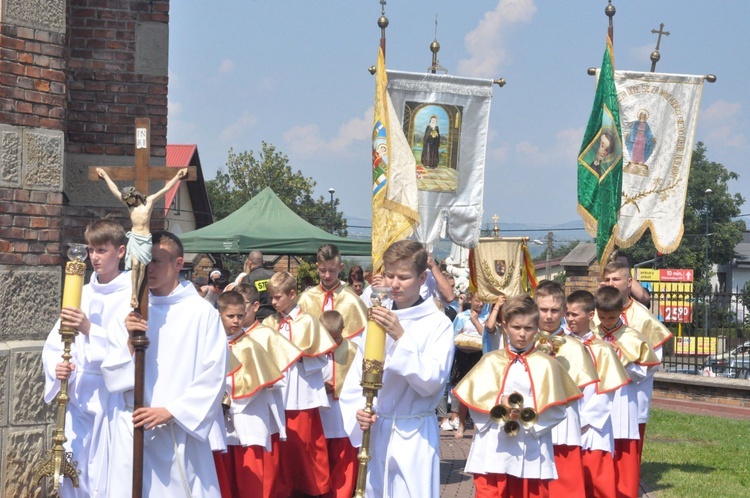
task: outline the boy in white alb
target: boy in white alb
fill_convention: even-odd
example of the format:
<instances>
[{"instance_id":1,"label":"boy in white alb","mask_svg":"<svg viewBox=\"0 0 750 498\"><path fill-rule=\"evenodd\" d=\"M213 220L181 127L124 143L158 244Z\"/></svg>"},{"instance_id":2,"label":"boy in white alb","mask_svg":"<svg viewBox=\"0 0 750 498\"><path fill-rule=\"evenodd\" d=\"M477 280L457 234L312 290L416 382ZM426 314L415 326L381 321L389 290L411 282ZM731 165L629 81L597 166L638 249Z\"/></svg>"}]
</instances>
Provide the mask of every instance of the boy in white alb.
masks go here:
<instances>
[{"instance_id":1,"label":"boy in white alb","mask_svg":"<svg viewBox=\"0 0 750 498\"><path fill-rule=\"evenodd\" d=\"M277 483L281 480L280 442L286 439L286 417L284 405L284 387L286 383L286 374L303 356L303 352L276 330L261 324L257 319L261 304L261 296L256 287L245 283L235 286L235 291L243 296L245 303L245 318L242 325L244 333L263 348L279 370L285 374L285 378L274 385L274 388L263 390L253 397L251 411L263 419L263 423L251 424L254 431L262 431L264 436L270 437L263 454L264 496L279 496ZM235 410L243 404L237 404ZM250 423L244 425L250 428ZM240 414L239 419L245 418Z\"/></svg>"},{"instance_id":2,"label":"boy in white alb","mask_svg":"<svg viewBox=\"0 0 750 498\"><path fill-rule=\"evenodd\" d=\"M613 347L632 381L616 391L613 400L612 419L615 448L614 458L617 496L623 498L637 498L639 493L640 475L640 460L638 454L638 446L640 438L638 422L638 405L637 398L638 384L645 380L649 369L660 363L658 358L650 347L646 338L637 331L626 326L622 321L621 316L623 305L623 298L616 288L609 286L599 287L596 293L596 309L599 321L598 336Z\"/></svg>"},{"instance_id":3,"label":"boy in white alb","mask_svg":"<svg viewBox=\"0 0 750 498\"><path fill-rule=\"evenodd\" d=\"M272 451L271 432L275 425L273 411L269 405L275 400L269 391L278 390L284 385L284 376L261 345L244 332L242 327L246 308L245 299L239 292L229 291L221 294L218 299L218 308L227 335L230 352L230 361L226 390L230 398L227 421L227 452L217 468L225 472L226 481L222 486L222 494L225 498L235 496L276 496L275 486L278 475L278 465L274 465L273 460L265 458L265 453Z\"/></svg>"},{"instance_id":4,"label":"boy in white alb","mask_svg":"<svg viewBox=\"0 0 750 498\"><path fill-rule=\"evenodd\" d=\"M153 232L152 260L147 269L148 283L150 291L148 322L135 312L114 321L108 332L108 354L102 365L104 380L116 402L110 404L112 411L112 447L108 485L108 496L132 497L133 427L144 427L143 496L165 498L190 496L194 498L217 498L221 495L208 436L211 426L220 415L227 365L226 337L217 311L197 293L192 283L178 280L183 264L183 248L180 239L169 231ZM144 407L133 410L134 360L130 336L137 330L146 331L150 344L145 357Z\"/></svg>"},{"instance_id":5,"label":"boy in white alb","mask_svg":"<svg viewBox=\"0 0 750 498\"><path fill-rule=\"evenodd\" d=\"M370 453L372 457L367 467L366 496L373 498L437 498L440 494L439 430L435 414L435 408L443 395L453 357L453 336L451 322L431 299L424 300L420 295L420 287L426 278L427 252L419 242L403 240L391 245L384 253L385 283L391 290L393 298L393 310L378 306L371 310L372 318L384 328L386 333L383 387L378 392L373 415L364 412L365 402L360 385L362 371L363 345L366 340L367 330L345 381L340 401L345 427L354 446L361 446L362 431L370 426Z\"/></svg>"},{"instance_id":6,"label":"boy in white alb","mask_svg":"<svg viewBox=\"0 0 750 498\"><path fill-rule=\"evenodd\" d=\"M339 404L339 400L345 379L357 353L357 344L342 337L344 326L344 320L340 313L334 310L329 310L322 313L320 317L321 326L328 331L337 346L329 356L328 363L323 371L326 390L329 400L330 407L320 409L321 419L328 447L331 482L331 490L325 497L332 498L351 498L354 493L358 470L357 449L352 446L344 426L343 416Z\"/></svg>"},{"instance_id":7,"label":"boy in white alb","mask_svg":"<svg viewBox=\"0 0 750 498\"><path fill-rule=\"evenodd\" d=\"M596 366L599 380L596 384L587 385L583 390L584 396L580 401L579 409L581 420L581 438L584 485L587 497L606 498L616 498L615 471L613 456L614 452L614 439L611 418L612 406L615 392L630 382L630 378L620 362L614 349L595 335L589 328L595 311L595 298L589 291L580 290L574 292L567 298L566 321L572 333L570 337L580 340L588 350Z\"/></svg>"},{"instance_id":8,"label":"boy in white alb","mask_svg":"<svg viewBox=\"0 0 750 498\"><path fill-rule=\"evenodd\" d=\"M643 294L643 290L637 282L633 282L628 264L620 260L607 264L604 269L601 285L614 287L619 291L624 300L624 307L621 315L624 325L639 331L646 339L661 363L663 353L662 346L674 336L642 303L634 299L632 295L634 289L639 289ZM653 389L654 375L660 369L658 365L648 370L646 379L638 385L638 405L639 439L638 448L639 462L642 455L646 426L649 417L651 397Z\"/></svg>"},{"instance_id":9,"label":"boy in white alb","mask_svg":"<svg viewBox=\"0 0 750 498\"><path fill-rule=\"evenodd\" d=\"M560 346L552 346L551 355L559 360L581 391L588 385L595 384L598 380L596 368L588 352L580 342L570 338L571 333L562 326L562 320L565 314L566 303L564 290L558 282L544 280L537 287L534 298L539 309L540 319L540 331L562 342ZM565 420L552 429L552 436L555 462L558 478L549 483L550 496L563 496L571 498L584 498L585 494L581 453L581 425L578 402L567 405Z\"/></svg>"},{"instance_id":10,"label":"boy in white alb","mask_svg":"<svg viewBox=\"0 0 750 498\"><path fill-rule=\"evenodd\" d=\"M109 395L101 375L101 363L106 354L106 330L113 317L121 317L128 312L131 287L129 272L119 272L119 263L125 253L127 241L123 227L112 220L102 219L89 224L84 234L94 272L88 284L83 289L80 309L62 308L61 316L48 336L42 352L45 375L45 400L48 404L55 399L60 389L60 381L65 378L69 379L68 392L70 400L67 406L65 426L66 450L71 451L80 471L78 488L74 488L69 480L64 480L59 491L63 498L105 496L106 492L109 443L109 434L106 411ZM62 361L63 346L59 332L60 325L71 326L79 332L71 348L72 360L66 366Z\"/></svg>"},{"instance_id":11,"label":"boy in white alb","mask_svg":"<svg viewBox=\"0 0 750 498\"><path fill-rule=\"evenodd\" d=\"M503 328L508 338L507 348L485 354L480 361L454 390L455 395L469 407L476 429L464 471L474 474L474 481L477 498L547 497L550 480L557 478L550 430L565 419L566 405L580 398L582 394L559 361L535 349L534 339L539 328L539 311L533 300L526 296L515 296L503 305ZM509 400L510 396L520 394L523 398L522 408L534 408L539 418L527 427L521 425L517 433L508 432L505 421L491 418L489 413L497 410L497 405L502 405L510 412L509 419L517 422L520 414L513 411Z\"/></svg>"},{"instance_id":12,"label":"boy in white alb","mask_svg":"<svg viewBox=\"0 0 750 498\"><path fill-rule=\"evenodd\" d=\"M321 328L317 319L310 315L302 312L295 302L297 281L288 271L273 274L268 285L268 292L273 306L277 313L266 318L263 324L278 331L302 351L303 355L287 372L286 384L283 388L287 439L280 444L281 474L279 496L292 496L295 491L317 497L330 491L329 461L326 442L318 408L329 406L324 384L322 370L327 364L327 356L336 346L329 334Z\"/></svg>"},{"instance_id":13,"label":"boy in white alb","mask_svg":"<svg viewBox=\"0 0 750 498\"><path fill-rule=\"evenodd\" d=\"M318 320L323 312L329 310L336 310L343 316L345 324L343 335L344 339L353 339L363 332L367 319L367 308L361 299L351 288L340 281L339 276L344 267L338 247L332 244L327 244L320 247L317 253L317 268L320 284L303 291L297 301L301 309Z\"/></svg>"}]
</instances>

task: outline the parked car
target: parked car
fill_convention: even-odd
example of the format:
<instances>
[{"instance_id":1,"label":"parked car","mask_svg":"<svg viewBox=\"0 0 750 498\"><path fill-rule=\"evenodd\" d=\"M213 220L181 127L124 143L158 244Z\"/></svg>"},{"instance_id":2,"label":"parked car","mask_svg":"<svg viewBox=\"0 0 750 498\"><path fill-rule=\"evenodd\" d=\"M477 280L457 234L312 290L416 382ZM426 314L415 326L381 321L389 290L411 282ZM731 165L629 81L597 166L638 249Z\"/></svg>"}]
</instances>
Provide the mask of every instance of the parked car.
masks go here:
<instances>
[{"instance_id":1,"label":"parked car","mask_svg":"<svg viewBox=\"0 0 750 498\"><path fill-rule=\"evenodd\" d=\"M707 358L703 365L701 374L704 376L715 376L745 379L750 379L750 340L727 352L717 355L712 355Z\"/></svg>"}]
</instances>

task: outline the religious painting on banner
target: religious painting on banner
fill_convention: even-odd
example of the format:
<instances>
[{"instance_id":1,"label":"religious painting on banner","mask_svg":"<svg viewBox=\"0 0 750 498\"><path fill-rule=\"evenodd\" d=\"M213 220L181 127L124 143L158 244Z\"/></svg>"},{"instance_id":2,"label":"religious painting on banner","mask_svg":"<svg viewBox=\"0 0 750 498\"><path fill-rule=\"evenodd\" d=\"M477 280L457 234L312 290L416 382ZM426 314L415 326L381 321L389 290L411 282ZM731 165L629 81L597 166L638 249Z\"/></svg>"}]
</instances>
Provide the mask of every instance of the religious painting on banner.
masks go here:
<instances>
[{"instance_id":1,"label":"religious painting on banner","mask_svg":"<svg viewBox=\"0 0 750 498\"><path fill-rule=\"evenodd\" d=\"M416 232L416 239L430 247L441 237L447 236L456 244L466 247L475 247L479 239L482 217L485 157L489 115L493 81L442 75L388 71L388 92L414 157L419 195L419 211L421 223Z\"/></svg>"},{"instance_id":2,"label":"religious painting on banner","mask_svg":"<svg viewBox=\"0 0 750 498\"><path fill-rule=\"evenodd\" d=\"M452 106L436 104L428 104L406 101L404 111L404 132L410 144L416 161L417 182L418 190L442 192L455 192L457 187L458 170L457 172L461 121L463 109L459 106Z\"/></svg>"},{"instance_id":3,"label":"religious painting on banner","mask_svg":"<svg viewBox=\"0 0 750 498\"><path fill-rule=\"evenodd\" d=\"M537 284L533 262L524 238L481 238L477 246L470 252L469 261L471 287L475 288L480 301L491 303L496 302L501 293L509 297L524 294L532 294Z\"/></svg>"},{"instance_id":4,"label":"religious painting on banner","mask_svg":"<svg viewBox=\"0 0 750 498\"><path fill-rule=\"evenodd\" d=\"M616 71L615 76L623 135L623 189L616 242L620 247L629 247L636 243L648 227L657 250L669 254L678 248L683 234L683 217L695 130L702 93L703 76Z\"/></svg>"}]
</instances>

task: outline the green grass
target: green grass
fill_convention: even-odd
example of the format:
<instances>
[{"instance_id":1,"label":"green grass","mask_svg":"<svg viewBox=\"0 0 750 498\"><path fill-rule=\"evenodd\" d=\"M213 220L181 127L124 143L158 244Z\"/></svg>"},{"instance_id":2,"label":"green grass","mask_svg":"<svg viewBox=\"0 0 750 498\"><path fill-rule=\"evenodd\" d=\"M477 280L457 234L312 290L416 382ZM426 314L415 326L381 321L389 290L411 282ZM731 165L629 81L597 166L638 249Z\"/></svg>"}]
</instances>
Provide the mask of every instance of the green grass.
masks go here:
<instances>
[{"instance_id":1,"label":"green grass","mask_svg":"<svg viewBox=\"0 0 750 498\"><path fill-rule=\"evenodd\" d=\"M657 498L733 498L750 496L750 421L741 421L715 417L690 415L664 410L652 410L647 429L641 471L641 479Z\"/></svg>"}]
</instances>

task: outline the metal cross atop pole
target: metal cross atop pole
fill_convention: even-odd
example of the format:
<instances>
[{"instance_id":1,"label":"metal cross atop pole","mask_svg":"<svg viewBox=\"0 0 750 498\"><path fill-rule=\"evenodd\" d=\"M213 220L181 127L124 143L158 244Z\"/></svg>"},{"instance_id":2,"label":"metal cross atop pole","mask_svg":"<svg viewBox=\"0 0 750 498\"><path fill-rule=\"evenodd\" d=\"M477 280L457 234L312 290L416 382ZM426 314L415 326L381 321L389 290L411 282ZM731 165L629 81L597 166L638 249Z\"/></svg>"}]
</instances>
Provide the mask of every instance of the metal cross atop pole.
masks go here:
<instances>
[{"instance_id":1,"label":"metal cross atop pole","mask_svg":"<svg viewBox=\"0 0 750 498\"><path fill-rule=\"evenodd\" d=\"M651 32L653 34L658 34L657 42L655 50L651 53L650 58L652 62L650 72L655 72L656 64L660 59L660 55L659 48L662 35L669 36L671 32L667 31L663 31L664 23L660 23L660 27L659 30L652 29Z\"/></svg>"},{"instance_id":2,"label":"metal cross atop pole","mask_svg":"<svg viewBox=\"0 0 750 498\"><path fill-rule=\"evenodd\" d=\"M130 305L141 315L144 320L148 320L148 285L145 276L146 266L150 260L150 218L155 202L165 195L180 179L194 180L196 176L196 167L184 168L175 174L174 168L149 166L150 152L150 120L146 118L135 118L135 166L97 167L89 167L89 180L105 180L109 189L129 210L132 226L128 248L143 237L142 249L147 246L148 257L142 262L143 255L135 256L136 251L132 251L128 262L132 267L133 296ZM144 406L145 352L150 342L144 332L135 332L131 338L135 359L134 400L134 410ZM142 497L144 428L134 428L133 459L133 482L132 497L138 498ZM148 194L150 180L169 180L164 187L154 194ZM135 181L135 188L129 187L119 190L113 180Z\"/></svg>"}]
</instances>

